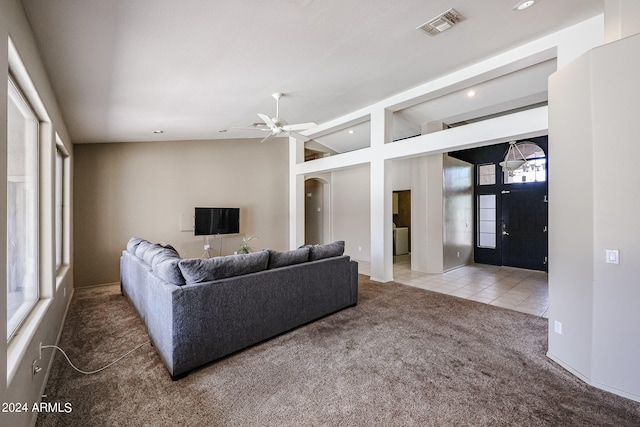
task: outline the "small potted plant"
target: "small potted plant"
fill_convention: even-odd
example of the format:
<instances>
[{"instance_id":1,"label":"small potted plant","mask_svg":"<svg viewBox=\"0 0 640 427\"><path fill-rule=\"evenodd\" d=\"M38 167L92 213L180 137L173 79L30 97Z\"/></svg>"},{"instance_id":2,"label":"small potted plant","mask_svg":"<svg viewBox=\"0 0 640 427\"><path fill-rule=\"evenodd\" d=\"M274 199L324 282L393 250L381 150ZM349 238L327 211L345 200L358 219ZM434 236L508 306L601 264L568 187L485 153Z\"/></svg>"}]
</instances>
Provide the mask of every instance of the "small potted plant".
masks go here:
<instances>
[{"instance_id":1,"label":"small potted plant","mask_svg":"<svg viewBox=\"0 0 640 427\"><path fill-rule=\"evenodd\" d=\"M251 252L251 247L247 244L252 240L260 238L256 236L247 236L242 239L243 243L237 253L240 254L247 254Z\"/></svg>"}]
</instances>

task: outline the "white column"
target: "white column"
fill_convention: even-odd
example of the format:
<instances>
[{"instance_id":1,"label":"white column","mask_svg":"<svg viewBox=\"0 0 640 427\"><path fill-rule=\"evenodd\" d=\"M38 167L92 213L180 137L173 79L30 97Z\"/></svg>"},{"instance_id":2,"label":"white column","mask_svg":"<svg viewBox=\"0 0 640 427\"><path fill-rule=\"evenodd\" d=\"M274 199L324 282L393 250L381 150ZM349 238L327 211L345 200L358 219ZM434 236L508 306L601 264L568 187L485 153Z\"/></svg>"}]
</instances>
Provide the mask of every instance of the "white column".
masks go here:
<instances>
[{"instance_id":1,"label":"white column","mask_svg":"<svg viewBox=\"0 0 640 427\"><path fill-rule=\"evenodd\" d=\"M427 244L427 224L426 220L427 216L427 165L426 156L422 156L411 159L411 270L422 272L427 272L427 256L426 252Z\"/></svg>"},{"instance_id":2,"label":"white column","mask_svg":"<svg viewBox=\"0 0 640 427\"><path fill-rule=\"evenodd\" d=\"M304 162L304 143L294 138L289 138L289 249L295 249L304 243L304 228L305 220L304 197L304 174L296 175L296 164Z\"/></svg>"},{"instance_id":3,"label":"white column","mask_svg":"<svg viewBox=\"0 0 640 427\"><path fill-rule=\"evenodd\" d=\"M391 161L386 159L381 155L374 155L371 161L370 170L370 205L371 239L371 280L386 282L393 280L392 214L392 186ZM371 116L371 148L374 153L381 153L385 143L391 142L393 113L388 110L380 109L373 112Z\"/></svg>"}]
</instances>

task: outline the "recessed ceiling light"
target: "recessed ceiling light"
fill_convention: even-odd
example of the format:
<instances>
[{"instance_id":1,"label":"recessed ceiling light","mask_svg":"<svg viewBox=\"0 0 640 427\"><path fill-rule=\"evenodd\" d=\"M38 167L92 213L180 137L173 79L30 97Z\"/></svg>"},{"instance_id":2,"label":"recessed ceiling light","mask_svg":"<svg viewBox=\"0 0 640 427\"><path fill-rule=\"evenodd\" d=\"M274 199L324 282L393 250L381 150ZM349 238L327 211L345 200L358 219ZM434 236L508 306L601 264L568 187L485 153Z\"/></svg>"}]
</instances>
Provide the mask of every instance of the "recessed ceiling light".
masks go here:
<instances>
[{"instance_id":1,"label":"recessed ceiling light","mask_svg":"<svg viewBox=\"0 0 640 427\"><path fill-rule=\"evenodd\" d=\"M513 10L520 11L524 10L530 7L535 4L538 0L520 0L513 8Z\"/></svg>"},{"instance_id":2,"label":"recessed ceiling light","mask_svg":"<svg viewBox=\"0 0 640 427\"><path fill-rule=\"evenodd\" d=\"M348 132L349 134L353 134L356 132L353 130L349 130Z\"/></svg>"},{"instance_id":3,"label":"recessed ceiling light","mask_svg":"<svg viewBox=\"0 0 640 427\"><path fill-rule=\"evenodd\" d=\"M466 95L467 95L467 97L471 98L476 96L477 92L474 90L472 89L468 91Z\"/></svg>"},{"instance_id":4,"label":"recessed ceiling light","mask_svg":"<svg viewBox=\"0 0 640 427\"><path fill-rule=\"evenodd\" d=\"M161 134L165 132L162 130L156 130L152 132L155 134Z\"/></svg>"}]
</instances>

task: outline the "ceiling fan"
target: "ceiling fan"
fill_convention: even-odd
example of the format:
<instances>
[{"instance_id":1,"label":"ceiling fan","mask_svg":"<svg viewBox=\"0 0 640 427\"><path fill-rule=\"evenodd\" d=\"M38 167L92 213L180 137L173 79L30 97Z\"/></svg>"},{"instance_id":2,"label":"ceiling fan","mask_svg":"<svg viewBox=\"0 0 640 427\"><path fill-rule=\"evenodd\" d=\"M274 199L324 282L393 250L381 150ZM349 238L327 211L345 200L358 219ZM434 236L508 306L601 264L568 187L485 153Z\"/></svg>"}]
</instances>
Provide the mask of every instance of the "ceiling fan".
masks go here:
<instances>
[{"instance_id":1,"label":"ceiling fan","mask_svg":"<svg viewBox=\"0 0 640 427\"><path fill-rule=\"evenodd\" d=\"M285 94L280 93L271 94L276 101L276 116L272 118L265 114L258 113L258 115L262 121L261 123L255 123L250 127L235 129L256 130L266 131L271 132L260 142L264 142L278 135L285 135L294 136L304 140L309 140L310 138L297 132L298 131L309 129L317 126L317 123L312 122L293 124L289 124L279 116L279 101Z\"/></svg>"}]
</instances>

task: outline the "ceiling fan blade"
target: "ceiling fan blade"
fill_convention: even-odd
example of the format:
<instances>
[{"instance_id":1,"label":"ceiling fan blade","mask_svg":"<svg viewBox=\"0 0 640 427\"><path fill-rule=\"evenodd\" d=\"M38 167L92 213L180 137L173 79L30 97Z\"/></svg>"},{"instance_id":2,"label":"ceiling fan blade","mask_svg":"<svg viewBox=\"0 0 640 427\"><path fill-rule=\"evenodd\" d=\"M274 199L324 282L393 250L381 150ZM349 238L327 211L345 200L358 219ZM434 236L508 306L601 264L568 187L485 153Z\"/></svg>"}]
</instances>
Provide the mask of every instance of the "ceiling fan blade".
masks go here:
<instances>
[{"instance_id":1,"label":"ceiling fan blade","mask_svg":"<svg viewBox=\"0 0 640 427\"><path fill-rule=\"evenodd\" d=\"M299 140L301 140L304 142L305 142L312 139L311 137L304 135L301 134L297 132L291 131L286 132L291 136Z\"/></svg>"},{"instance_id":2,"label":"ceiling fan blade","mask_svg":"<svg viewBox=\"0 0 640 427\"><path fill-rule=\"evenodd\" d=\"M306 123L302 123L287 125L282 126L284 130L289 131L304 130L316 127L318 126L317 123L313 122L308 122Z\"/></svg>"},{"instance_id":3,"label":"ceiling fan blade","mask_svg":"<svg viewBox=\"0 0 640 427\"><path fill-rule=\"evenodd\" d=\"M258 113L257 115L262 119L265 124L271 128L277 127L276 125L270 117L264 114Z\"/></svg>"},{"instance_id":4,"label":"ceiling fan blade","mask_svg":"<svg viewBox=\"0 0 640 427\"><path fill-rule=\"evenodd\" d=\"M270 133L272 134L270 134L260 141L262 143L263 143L274 137L274 134Z\"/></svg>"},{"instance_id":5,"label":"ceiling fan blade","mask_svg":"<svg viewBox=\"0 0 640 427\"><path fill-rule=\"evenodd\" d=\"M232 127L232 129L243 130L255 130L266 131L270 131L270 129L266 127L262 127L254 126L256 127L249 126L247 127Z\"/></svg>"}]
</instances>

